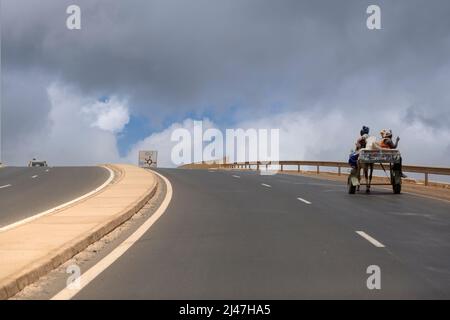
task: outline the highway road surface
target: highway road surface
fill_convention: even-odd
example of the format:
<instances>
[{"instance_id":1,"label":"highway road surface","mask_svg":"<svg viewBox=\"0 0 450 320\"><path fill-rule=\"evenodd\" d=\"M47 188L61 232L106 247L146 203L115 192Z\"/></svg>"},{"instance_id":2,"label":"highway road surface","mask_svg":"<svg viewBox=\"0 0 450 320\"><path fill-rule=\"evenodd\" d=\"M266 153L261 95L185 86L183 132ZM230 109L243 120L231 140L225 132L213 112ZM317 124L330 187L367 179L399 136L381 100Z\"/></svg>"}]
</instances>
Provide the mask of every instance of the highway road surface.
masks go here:
<instances>
[{"instance_id":1,"label":"highway road surface","mask_svg":"<svg viewBox=\"0 0 450 320\"><path fill-rule=\"evenodd\" d=\"M0 227L4 227L11 224L53 208L86 194L100 186L109 178L110 174L107 169L100 167L36 167L32 168L24 167L5 167L0 169Z\"/></svg>"},{"instance_id":2,"label":"highway road surface","mask_svg":"<svg viewBox=\"0 0 450 320\"><path fill-rule=\"evenodd\" d=\"M74 298L79 299L260 299L355 298L369 299L386 298L450 298L450 203L407 194L395 195L390 191L379 189L371 194L348 195L342 183L288 175L262 176L253 172L161 169L157 170L170 180L173 188L173 198L166 211L141 239L82 289ZM367 281L377 267L380 272L380 282L368 281L380 285L382 289L368 289Z\"/></svg>"}]
</instances>

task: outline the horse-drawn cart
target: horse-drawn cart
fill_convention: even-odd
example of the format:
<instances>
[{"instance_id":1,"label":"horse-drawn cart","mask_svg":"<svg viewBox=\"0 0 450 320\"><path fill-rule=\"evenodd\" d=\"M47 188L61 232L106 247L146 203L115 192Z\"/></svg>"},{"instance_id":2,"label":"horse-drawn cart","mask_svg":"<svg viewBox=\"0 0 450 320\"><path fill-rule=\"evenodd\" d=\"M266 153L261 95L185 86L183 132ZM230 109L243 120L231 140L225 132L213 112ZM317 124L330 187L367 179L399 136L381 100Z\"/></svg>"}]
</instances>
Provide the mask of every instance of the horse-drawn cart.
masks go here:
<instances>
[{"instance_id":1,"label":"horse-drawn cart","mask_svg":"<svg viewBox=\"0 0 450 320\"><path fill-rule=\"evenodd\" d=\"M370 192L371 185L392 185L393 191L396 194L401 193L402 174L401 161L401 155L398 150L386 149L378 149L374 150L362 149L359 152L356 163L352 164L352 169L348 178L348 191L350 194L354 194L361 184L361 169L364 170L365 177L366 193ZM390 173L389 179L391 183L377 183L373 184L371 183L373 170L375 165L377 165L377 170L379 166L383 171L387 172L387 171L384 165L387 165ZM369 174L369 169L370 171L370 177Z\"/></svg>"}]
</instances>

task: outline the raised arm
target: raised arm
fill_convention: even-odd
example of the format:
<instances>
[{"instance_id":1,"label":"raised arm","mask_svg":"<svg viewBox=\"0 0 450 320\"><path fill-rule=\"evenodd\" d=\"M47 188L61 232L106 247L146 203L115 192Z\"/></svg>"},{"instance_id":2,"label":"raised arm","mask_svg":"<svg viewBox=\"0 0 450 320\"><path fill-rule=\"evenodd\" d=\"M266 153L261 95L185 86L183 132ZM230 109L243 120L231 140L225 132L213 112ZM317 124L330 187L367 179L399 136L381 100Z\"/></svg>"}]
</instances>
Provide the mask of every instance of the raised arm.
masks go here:
<instances>
[{"instance_id":1,"label":"raised arm","mask_svg":"<svg viewBox=\"0 0 450 320\"><path fill-rule=\"evenodd\" d=\"M393 149L397 149L400 138L401 137L397 137L396 140L395 144L393 144Z\"/></svg>"}]
</instances>

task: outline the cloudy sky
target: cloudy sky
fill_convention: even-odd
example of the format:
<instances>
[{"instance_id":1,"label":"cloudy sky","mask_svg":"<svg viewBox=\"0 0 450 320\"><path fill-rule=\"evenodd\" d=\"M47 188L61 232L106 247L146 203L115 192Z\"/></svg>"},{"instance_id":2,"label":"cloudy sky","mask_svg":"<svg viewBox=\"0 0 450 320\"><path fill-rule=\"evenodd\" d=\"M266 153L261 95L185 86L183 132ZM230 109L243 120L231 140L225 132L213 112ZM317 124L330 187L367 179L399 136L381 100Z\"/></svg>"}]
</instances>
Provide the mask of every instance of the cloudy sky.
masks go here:
<instances>
[{"instance_id":1,"label":"cloudy sky","mask_svg":"<svg viewBox=\"0 0 450 320\"><path fill-rule=\"evenodd\" d=\"M370 0L308 0L34 0L1 0L2 88L2 158L5 163L23 165L32 157L46 158L52 165L91 164L109 162L136 162L138 149L156 149L160 151L160 164L170 167L171 133L175 128L191 128L193 120L204 120L208 126L220 128L279 128L282 159L329 160L345 161L363 124L370 126L375 135L382 128L390 128L401 137L400 145L406 164L450 165L450 2L446 0ZM66 29L66 8L72 4L80 5L82 12L82 29L75 31ZM368 30L366 9L371 3L381 6L382 30Z\"/></svg>"}]
</instances>

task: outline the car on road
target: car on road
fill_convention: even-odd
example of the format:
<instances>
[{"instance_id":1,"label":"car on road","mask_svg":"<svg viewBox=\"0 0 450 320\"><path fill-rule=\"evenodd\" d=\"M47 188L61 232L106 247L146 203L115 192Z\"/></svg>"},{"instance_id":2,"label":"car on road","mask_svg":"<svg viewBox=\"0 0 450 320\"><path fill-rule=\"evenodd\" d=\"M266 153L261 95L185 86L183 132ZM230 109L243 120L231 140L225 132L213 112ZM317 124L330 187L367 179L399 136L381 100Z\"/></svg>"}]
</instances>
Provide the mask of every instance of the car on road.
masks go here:
<instances>
[{"instance_id":1,"label":"car on road","mask_svg":"<svg viewBox=\"0 0 450 320\"><path fill-rule=\"evenodd\" d=\"M28 167L47 167L48 165L46 161L42 161L34 159L29 162Z\"/></svg>"}]
</instances>

